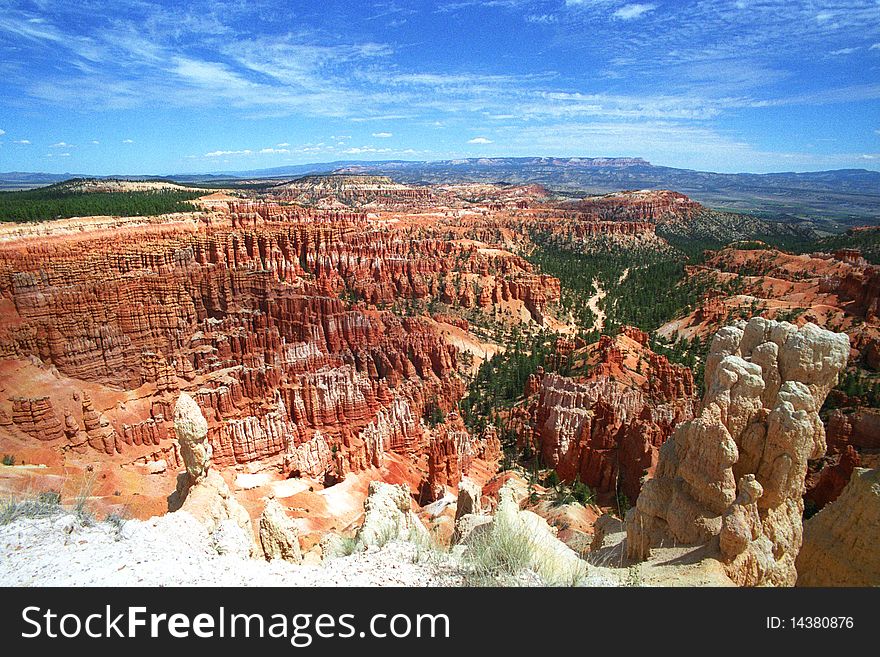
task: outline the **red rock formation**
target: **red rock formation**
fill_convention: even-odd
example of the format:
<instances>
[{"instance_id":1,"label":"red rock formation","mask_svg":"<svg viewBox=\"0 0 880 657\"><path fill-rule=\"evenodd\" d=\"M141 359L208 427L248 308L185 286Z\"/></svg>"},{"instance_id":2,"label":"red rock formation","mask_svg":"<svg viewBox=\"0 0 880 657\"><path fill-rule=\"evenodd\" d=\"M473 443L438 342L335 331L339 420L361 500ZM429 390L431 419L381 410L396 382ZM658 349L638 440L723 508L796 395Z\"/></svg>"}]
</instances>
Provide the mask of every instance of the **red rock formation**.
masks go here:
<instances>
[{"instance_id":1,"label":"red rock formation","mask_svg":"<svg viewBox=\"0 0 880 657\"><path fill-rule=\"evenodd\" d=\"M579 210L601 220L626 221L639 221L657 223L667 220L688 219L703 211L704 207L680 193L664 190L645 190L643 191L620 192L598 197L589 197L581 201L578 206Z\"/></svg>"},{"instance_id":2,"label":"red rock formation","mask_svg":"<svg viewBox=\"0 0 880 657\"><path fill-rule=\"evenodd\" d=\"M440 296L442 280L456 285L451 305L476 305L478 282L490 295L490 304L519 300L539 319L545 304L559 299L559 281L534 274L528 262L511 254L431 237L401 240L384 230L365 230L365 216L265 204L231 203L229 224L216 219L202 225L153 223L123 231L101 229L0 245L0 292L12 309L0 324L0 357L38 357L67 377L129 389L145 387L150 411L139 417L128 413L116 424L115 410L102 413L84 396L82 423L68 412L63 422L47 410L48 398L34 405L18 402L14 419L48 441L63 438L109 455L134 450L133 460L173 439L169 424L175 396L182 387L191 391L209 422L216 463L226 466L277 458L287 472L337 475L378 465L385 450L406 452L428 448L418 422L428 401L446 411L454 407L465 386L456 376L457 352L424 317L406 317L345 302L345 291L372 304ZM249 212L259 219L259 229L244 226ZM468 323L448 317L465 331Z\"/></svg>"},{"instance_id":3,"label":"red rock formation","mask_svg":"<svg viewBox=\"0 0 880 657\"><path fill-rule=\"evenodd\" d=\"M48 397L29 398L15 397L12 400L12 422L23 432L39 440L46 441L57 440L63 438L65 434L60 421L53 409L51 401Z\"/></svg>"},{"instance_id":4,"label":"red rock formation","mask_svg":"<svg viewBox=\"0 0 880 657\"><path fill-rule=\"evenodd\" d=\"M531 403L529 427L544 463L554 468L564 481L580 479L607 500L618 488L633 502L638 496L642 480L654 470L659 447L671 434L676 424L693 416L694 404L694 385L690 369L668 363L666 358L649 351L642 341L646 337L640 330L628 328L615 338L603 336L597 344L586 348L593 351L594 364L589 378L581 379L549 374L529 380L527 391L538 388L538 398Z\"/></svg>"},{"instance_id":5,"label":"red rock formation","mask_svg":"<svg viewBox=\"0 0 880 657\"><path fill-rule=\"evenodd\" d=\"M83 392L82 400L83 425L88 438L88 443L93 449L110 454L117 452L121 453L122 449L118 435L106 417L95 409L89 396Z\"/></svg>"},{"instance_id":6,"label":"red rock formation","mask_svg":"<svg viewBox=\"0 0 880 657\"><path fill-rule=\"evenodd\" d=\"M831 412L825 424L827 447L827 452L824 457L811 463L807 474L805 500L810 501L814 509L820 509L837 498L850 480L853 469L862 465L861 453L865 450L875 451L880 449L880 412L876 409L864 409L845 411L837 409Z\"/></svg>"},{"instance_id":7,"label":"red rock formation","mask_svg":"<svg viewBox=\"0 0 880 657\"><path fill-rule=\"evenodd\" d=\"M880 318L880 267L865 267L865 268L851 272L841 279L837 285L837 291L843 298L853 300L849 310L868 321L877 322Z\"/></svg>"},{"instance_id":8,"label":"red rock formation","mask_svg":"<svg viewBox=\"0 0 880 657\"><path fill-rule=\"evenodd\" d=\"M471 437L459 423L456 416L434 430L428 449L428 476L424 489L426 501L435 501L443 497L449 488L455 489L463 476L467 475L471 462L475 456L475 452Z\"/></svg>"},{"instance_id":9,"label":"red rock formation","mask_svg":"<svg viewBox=\"0 0 880 657\"><path fill-rule=\"evenodd\" d=\"M843 451L829 454L822 459L820 469L808 471L805 483L806 492L804 496L805 501L811 502L814 509L820 509L837 498L850 480L853 470L861 465L860 453L851 445L846 445Z\"/></svg>"}]
</instances>

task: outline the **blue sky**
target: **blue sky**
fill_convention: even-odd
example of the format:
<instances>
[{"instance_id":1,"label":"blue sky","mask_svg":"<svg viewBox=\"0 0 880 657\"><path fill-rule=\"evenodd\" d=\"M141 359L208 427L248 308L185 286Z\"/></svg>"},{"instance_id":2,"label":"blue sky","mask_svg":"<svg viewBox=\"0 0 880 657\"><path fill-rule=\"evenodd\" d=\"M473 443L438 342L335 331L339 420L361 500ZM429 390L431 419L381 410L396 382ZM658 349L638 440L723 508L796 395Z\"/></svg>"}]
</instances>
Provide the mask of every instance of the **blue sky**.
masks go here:
<instances>
[{"instance_id":1,"label":"blue sky","mask_svg":"<svg viewBox=\"0 0 880 657\"><path fill-rule=\"evenodd\" d=\"M662 165L718 171L776 171L863 168L880 170L880 0L809 1L515 0L415 2L368 2L249 0L175 3L92 0L0 1L0 170L124 174L160 174L254 169L298 163L366 159L426 160L489 156L640 156Z\"/></svg>"}]
</instances>

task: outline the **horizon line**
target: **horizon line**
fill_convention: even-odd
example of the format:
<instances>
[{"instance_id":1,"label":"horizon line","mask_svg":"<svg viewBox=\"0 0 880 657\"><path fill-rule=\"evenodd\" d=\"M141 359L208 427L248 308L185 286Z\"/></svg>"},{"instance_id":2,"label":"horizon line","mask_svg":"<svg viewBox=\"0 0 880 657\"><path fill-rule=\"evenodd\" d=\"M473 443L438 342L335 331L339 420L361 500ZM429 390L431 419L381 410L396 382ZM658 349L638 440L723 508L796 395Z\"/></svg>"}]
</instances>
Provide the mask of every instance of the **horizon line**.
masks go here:
<instances>
[{"instance_id":1,"label":"horizon line","mask_svg":"<svg viewBox=\"0 0 880 657\"><path fill-rule=\"evenodd\" d=\"M123 179L128 177L151 178L167 178L202 177L206 176L246 178L266 172L262 177L284 177L283 173L272 175L272 171L298 167L318 167L335 165L356 166L372 166L395 163L416 164L436 164L460 162L469 162L509 160L562 160L566 161L619 160L633 161L633 164L620 164L619 168L630 166L643 166L722 175L752 175L761 176L791 174L826 173L846 171L861 171L880 174L880 169L847 167L827 169L787 170L761 172L749 171L723 172L692 168L676 167L653 163L645 158L636 156L576 156L530 155L528 156L486 156L437 159L433 160L396 158L381 160L349 160L345 159L286 164L255 169L221 170L201 172L153 173L77 173L69 172L55 173L44 171L27 171L17 170L0 172L0 181L6 176L44 176L59 177L66 176L65 180L83 178Z\"/></svg>"}]
</instances>

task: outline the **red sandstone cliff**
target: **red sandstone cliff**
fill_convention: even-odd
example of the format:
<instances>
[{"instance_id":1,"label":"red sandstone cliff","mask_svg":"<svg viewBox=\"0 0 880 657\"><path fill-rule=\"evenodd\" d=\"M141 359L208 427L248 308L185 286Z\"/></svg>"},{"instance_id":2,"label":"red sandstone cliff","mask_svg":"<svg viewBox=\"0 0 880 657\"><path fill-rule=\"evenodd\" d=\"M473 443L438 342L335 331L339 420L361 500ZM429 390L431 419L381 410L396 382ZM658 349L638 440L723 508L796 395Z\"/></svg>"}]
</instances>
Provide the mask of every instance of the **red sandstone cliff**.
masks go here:
<instances>
[{"instance_id":1,"label":"red sandstone cliff","mask_svg":"<svg viewBox=\"0 0 880 657\"><path fill-rule=\"evenodd\" d=\"M540 372L529 380L526 391L536 395L529 404L527 430L545 465L555 469L562 479L568 481L580 479L607 501L618 488L633 502L638 496L642 481L655 468L658 449L671 434L676 424L692 417L694 410L694 385L690 369L669 363L666 357L652 353L647 346L647 334L627 326L615 339L604 335L598 343L587 347L591 374L587 377L566 377Z\"/></svg>"}]
</instances>

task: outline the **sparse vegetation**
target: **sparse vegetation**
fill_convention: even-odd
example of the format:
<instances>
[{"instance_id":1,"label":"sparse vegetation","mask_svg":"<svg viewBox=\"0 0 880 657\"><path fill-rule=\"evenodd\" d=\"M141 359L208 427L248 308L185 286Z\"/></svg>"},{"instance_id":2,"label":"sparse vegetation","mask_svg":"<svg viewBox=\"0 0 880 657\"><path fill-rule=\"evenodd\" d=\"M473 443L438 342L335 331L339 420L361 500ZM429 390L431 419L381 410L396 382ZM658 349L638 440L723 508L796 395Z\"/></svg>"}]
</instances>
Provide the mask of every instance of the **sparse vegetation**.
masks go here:
<instances>
[{"instance_id":1,"label":"sparse vegetation","mask_svg":"<svg viewBox=\"0 0 880 657\"><path fill-rule=\"evenodd\" d=\"M123 513L111 513L106 516L105 521L114 530L117 540L121 537L121 533L127 521L127 519Z\"/></svg>"},{"instance_id":2,"label":"sparse vegetation","mask_svg":"<svg viewBox=\"0 0 880 657\"><path fill-rule=\"evenodd\" d=\"M579 477L572 484L567 484L559 481L559 477L555 471L551 471L551 475L547 479L548 484L551 489L552 501L555 506L559 506L577 503L586 506L595 503L595 493L589 486L581 481ZM553 481L557 483L548 483Z\"/></svg>"},{"instance_id":3,"label":"sparse vegetation","mask_svg":"<svg viewBox=\"0 0 880 657\"><path fill-rule=\"evenodd\" d=\"M7 524L19 518L45 518L66 513L75 516L81 524L89 526L96 522L95 517L88 504L89 497L93 488L95 477L93 473L84 477L80 483L79 490L69 507L63 506L61 492L53 490L36 492L16 493L6 494L0 501L0 524Z\"/></svg>"},{"instance_id":4,"label":"sparse vegetation","mask_svg":"<svg viewBox=\"0 0 880 657\"><path fill-rule=\"evenodd\" d=\"M19 495L11 494L4 496L0 502L0 525L8 524L20 518L48 518L63 512L60 502L60 493L53 491L45 491L32 495Z\"/></svg>"},{"instance_id":5,"label":"sparse vegetation","mask_svg":"<svg viewBox=\"0 0 880 657\"><path fill-rule=\"evenodd\" d=\"M531 560L531 538L520 523L510 522L503 514L496 514L492 527L482 530L478 528L470 538L464 556L466 579L467 584L471 586L506 586L515 585L518 577L529 567Z\"/></svg>"},{"instance_id":6,"label":"sparse vegetation","mask_svg":"<svg viewBox=\"0 0 880 657\"><path fill-rule=\"evenodd\" d=\"M491 524L476 528L467 541L467 548L462 557L466 584L472 586L519 586L529 570L535 572L545 584L558 586L577 586L586 575L587 564L580 560L555 558L545 545L541 545L542 537L520 519L518 514L499 512L495 514Z\"/></svg>"}]
</instances>

